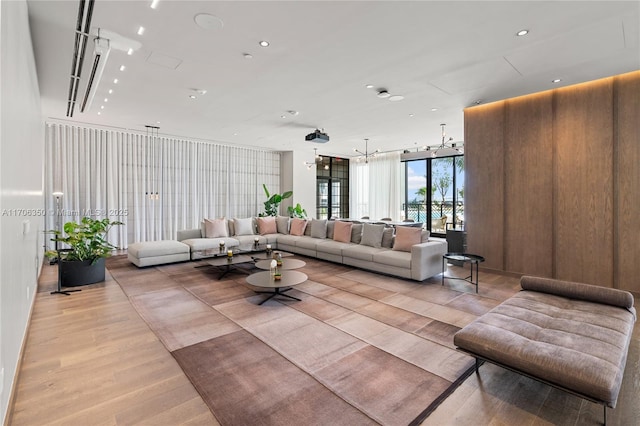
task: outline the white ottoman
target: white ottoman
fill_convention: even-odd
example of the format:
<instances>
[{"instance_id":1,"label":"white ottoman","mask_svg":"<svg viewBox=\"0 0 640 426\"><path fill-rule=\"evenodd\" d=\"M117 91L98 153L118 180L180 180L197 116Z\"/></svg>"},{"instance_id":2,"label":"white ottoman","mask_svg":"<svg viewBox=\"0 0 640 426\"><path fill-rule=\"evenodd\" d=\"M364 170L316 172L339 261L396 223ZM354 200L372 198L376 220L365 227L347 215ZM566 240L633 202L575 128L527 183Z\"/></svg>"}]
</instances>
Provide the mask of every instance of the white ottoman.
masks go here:
<instances>
[{"instance_id":1,"label":"white ottoman","mask_svg":"<svg viewBox=\"0 0 640 426\"><path fill-rule=\"evenodd\" d=\"M161 240L155 241L137 242L129 245L127 250L128 258L132 263L139 267L185 261L190 260L190 246L174 240Z\"/></svg>"}]
</instances>

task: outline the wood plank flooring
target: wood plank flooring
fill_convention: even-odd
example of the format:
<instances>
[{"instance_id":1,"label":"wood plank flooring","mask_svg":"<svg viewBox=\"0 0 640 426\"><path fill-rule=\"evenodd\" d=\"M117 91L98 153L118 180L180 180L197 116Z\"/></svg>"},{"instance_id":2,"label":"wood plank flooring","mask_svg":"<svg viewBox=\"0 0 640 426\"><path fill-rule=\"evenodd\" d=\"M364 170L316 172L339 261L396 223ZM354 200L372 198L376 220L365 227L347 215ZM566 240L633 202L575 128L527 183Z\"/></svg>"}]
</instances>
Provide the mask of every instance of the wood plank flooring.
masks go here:
<instances>
[{"instance_id":1,"label":"wood plank flooring","mask_svg":"<svg viewBox=\"0 0 640 426\"><path fill-rule=\"evenodd\" d=\"M128 298L117 283L109 275L106 282L83 287L81 292L69 296L49 294L56 282L56 266L44 265L19 375L14 403L10 410L7 425L125 425L134 424L163 425L218 425L215 419L173 358L131 305ZM477 375L473 374L424 421L422 425L492 425L511 424L534 425L596 425L602 423L602 407L580 399L492 365L484 364ZM640 327L636 326L622 389L616 410L607 410L608 425L640 425L640 360ZM480 272L480 293L499 302L509 296L518 282L516 278ZM345 290L351 289L356 293L367 290L347 281L367 273L355 269L334 275L334 264L315 261L310 263L315 269L314 280L325 275L327 280L345 279ZM452 323L466 320L447 317L451 314L445 309L434 309L432 302L426 301L415 308L416 312L430 310L441 321ZM444 287L471 292L473 288L462 281L448 280ZM407 286L438 286L440 297L444 297L438 277L420 284L407 280ZM486 306L468 306L477 316L492 306L489 299ZM450 266L449 273L465 275L468 271ZM390 305L389 312L398 311Z\"/></svg>"}]
</instances>

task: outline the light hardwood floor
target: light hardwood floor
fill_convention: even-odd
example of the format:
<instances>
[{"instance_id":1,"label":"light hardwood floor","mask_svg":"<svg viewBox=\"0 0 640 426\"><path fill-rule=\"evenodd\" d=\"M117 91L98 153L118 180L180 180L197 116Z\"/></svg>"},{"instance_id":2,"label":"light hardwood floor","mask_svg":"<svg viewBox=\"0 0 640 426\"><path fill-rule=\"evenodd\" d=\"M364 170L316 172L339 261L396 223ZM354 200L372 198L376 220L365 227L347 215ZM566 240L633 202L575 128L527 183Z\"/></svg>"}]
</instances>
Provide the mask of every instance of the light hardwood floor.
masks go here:
<instances>
[{"instance_id":1,"label":"light hardwood floor","mask_svg":"<svg viewBox=\"0 0 640 426\"><path fill-rule=\"evenodd\" d=\"M109 277L104 283L83 287L82 291L69 296L49 294L56 282L56 268L45 264L42 272L17 385L17 392L7 420L10 425L118 425L138 424L159 425L217 425L217 422L173 358L133 308L117 283ZM471 376L424 421L422 425L543 425L556 424L597 425L602 421L602 407L580 399L487 363L480 368L480 374ZM633 342L635 357L629 359L617 408L607 412L609 425L640 425L638 390L640 383L640 327L635 327ZM511 291L517 279L480 271L480 291L499 296ZM474 291L466 283L451 280L447 285ZM439 278L427 281L426 285L440 285Z\"/></svg>"}]
</instances>

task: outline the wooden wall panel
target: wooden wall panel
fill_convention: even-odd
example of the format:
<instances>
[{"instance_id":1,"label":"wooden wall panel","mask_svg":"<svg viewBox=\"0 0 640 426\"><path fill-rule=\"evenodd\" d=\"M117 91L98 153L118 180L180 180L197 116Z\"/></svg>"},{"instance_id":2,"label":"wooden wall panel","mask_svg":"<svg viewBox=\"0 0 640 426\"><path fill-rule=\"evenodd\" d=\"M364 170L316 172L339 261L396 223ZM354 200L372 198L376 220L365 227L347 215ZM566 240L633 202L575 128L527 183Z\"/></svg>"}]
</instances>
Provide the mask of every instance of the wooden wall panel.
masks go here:
<instances>
[{"instance_id":1,"label":"wooden wall panel","mask_svg":"<svg viewBox=\"0 0 640 426\"><path fill-rule=\"evenodd\" d=\"M503 256L504 194L503 146L504 114L504 102L497 102L487 105L466 109L464 113L465 125L465 224L467 232L467 251L485 257L486 261L482 266L490 269L504 270Z\"/></svg>"},{"instance_id":2,"label":"wooden wall panel","mask_svg":"<svg viewBox=\"0 0 640 426\"><path fill-rule=\"evenodd\" d=\"M640 226L640 71L615 77L614 84L615 91L614 118L616 133L615 183L616 191L615 217L616 221L616 251L615 278L614 287L640 293Z\"/></svg>"},{"instance_id":3,"label":"wooden wall panel","mask_svg":"<svg viewBox=\"0 0 640 426\"><path fill-rule=\"evenodd\" d=\"M555 101L554 109L553 136L555 147L555 179L554 203L556 212L554 242L555 264L554 277L561 279L588 283L609 287L613 287L613 127L612 122L613 108L613 79L609 78L586 84L572 86L554 91Z\"/></svg>"},{"instance_id":4,"label":"wooden wall panel","mask_svg":"<svg viewBox=\"0 0 640 426\"><path fill-rule=\"evenodd\" d=\"M504 233L505 271L548 277L552 277L553 243L553 191L552 92L548 91L539 94L507 100L505 114L505 135L504 139L505 153L505 212Z\"/></svg>"}]
</instances>

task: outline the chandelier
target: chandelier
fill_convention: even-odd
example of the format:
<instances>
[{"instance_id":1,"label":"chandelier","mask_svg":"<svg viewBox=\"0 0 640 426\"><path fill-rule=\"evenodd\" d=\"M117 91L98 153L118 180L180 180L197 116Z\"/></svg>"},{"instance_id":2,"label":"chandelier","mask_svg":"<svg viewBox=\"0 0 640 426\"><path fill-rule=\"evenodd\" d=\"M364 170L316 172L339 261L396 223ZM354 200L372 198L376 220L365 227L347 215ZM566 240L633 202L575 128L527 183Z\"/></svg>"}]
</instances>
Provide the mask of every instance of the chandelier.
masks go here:
<instances>
[{"instance_id":1,"label":"chandelier","mask_svg":"<svg viewBox=\"0 0 640 426\"><path fill-rule=\"evenodd\" d=\"M309 170L319 162L323 161L322 160L322 156L318 155L317 150L317 148L314 148L314 160L313 162L305 161L304 163L308 170Z\"/></svg>"},{"instance_id":2,"label":"chandelier","mask_svg":"<svg viewBox=\"0 0 640 426\"><path fill-rule=\"evenodd\" d=\"M354 148L354 152L355 152L361 155L361 156L356 158L356 162L360 162L364 157L364 163L368 163L369 159L373 158L377 155L376 154L380 152L379 148L370 153L368 150L368 143L369 139L365 137L364 142L365 140L365 152L360 151L356 148Z\"/></svg>"},{"instance_id":3,"label":"chandelier","mask_svg":"<svg viewBox=\"0 0 640 426\"><path fill-rule=\"evenodd\" d=\"M426 146L423 148L427 151L431 151L431 158L436 158L440 150L440 154L444 150L449 150L453 149L456 153L463 154L463 149L454 142L453 141L453 136L446 139L446 135L445 128L446 124L440 124L441 128L442 140L440 145L435 147L436 148L432 150L430 146ZM451 155L448 151L446 154Z\"/></svg>"}]
</instances>

